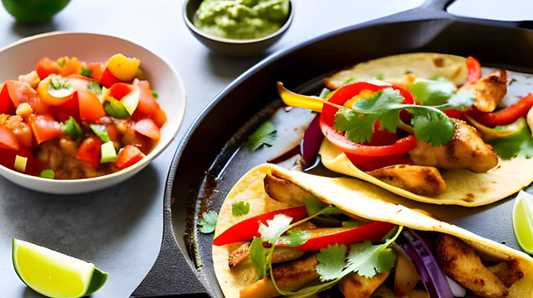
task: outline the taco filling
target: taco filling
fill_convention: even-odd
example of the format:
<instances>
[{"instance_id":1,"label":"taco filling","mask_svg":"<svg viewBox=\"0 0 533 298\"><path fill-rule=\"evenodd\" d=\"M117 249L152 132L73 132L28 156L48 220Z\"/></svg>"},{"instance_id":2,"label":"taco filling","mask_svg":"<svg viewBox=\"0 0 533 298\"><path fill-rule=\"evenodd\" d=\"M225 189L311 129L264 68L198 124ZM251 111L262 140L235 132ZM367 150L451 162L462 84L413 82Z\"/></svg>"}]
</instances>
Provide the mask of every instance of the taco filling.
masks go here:
<instances>
[{"instance_id":1,"label":"taco filling","mask_svg":"<svg viewBox=\"0 0 533 298\"><path fill-rule=\"evenodd\" d=\"M459 228L434 219L427 215L395 203L402 199L365 182L344 178L325 178L283 169L273 165L263 165L250 170L230 191L221 209L213 243L213 257L217 278L226 297L269 297L319 294L324 297L428 297L432 298L459 297L530 297L533 293L533 261L529 256ZM244 200L250 205L250 214L233 216L231 208Z\"/></svg>"},{"instance_id":2,"label":"taco filling","mask_svg":"<svg viewBox=\"0 0 533 298\"><path fill-rule=\"evenodd\" d=\"M426 53L415 53L388 57L359 64L352 69L340 72L325 79L326 89L321 94L323 98L299 95L285 89L282 83L278 83L278 89L281 97L287 105L309 108L320 113L320 129L324 137L320 152L323 164L331 170L359 178L379 185L402 196L429 203L479 206L499 200L519 190L533 181L533 170L508 176L509 172L518 171L527 163L532 163L530 145L533 141L526 117L533 104L533 95L527 95L517 102L503 109L498 108L507 94L508 74L507 70L498 70L482 77L480 63L473 57L464 58L450 55ZM348 74L362 77L352 77L340 85L338 77L345 78ZM369 78L367 73L381 71L389 72L385 75L379 74ZM401 77L397 76L402 67L406 71ZM426 77L419 76L432 71L433 75ZM498 184L500 189L505 185L505 190L494 191ZM429 63L433 66L428 70L423 66ZM461 181L465 184L470 180L471 186L460 185ZM391 66L396 62L400 65L395 68Z\"/></svg>"}]
</instances>

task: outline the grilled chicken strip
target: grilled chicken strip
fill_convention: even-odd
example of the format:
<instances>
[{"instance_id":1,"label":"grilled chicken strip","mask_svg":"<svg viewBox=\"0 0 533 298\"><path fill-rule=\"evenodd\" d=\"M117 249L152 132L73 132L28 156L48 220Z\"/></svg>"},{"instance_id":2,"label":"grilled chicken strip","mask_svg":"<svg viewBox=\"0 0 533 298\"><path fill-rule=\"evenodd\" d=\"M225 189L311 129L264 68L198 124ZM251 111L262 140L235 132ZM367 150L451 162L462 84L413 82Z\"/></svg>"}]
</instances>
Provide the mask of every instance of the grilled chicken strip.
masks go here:
<instances>
[{"instance_id":1,"label":"grilled chicken strip","mask_svg":"<svg viewBox=\"0 0 533 298\"><path fill-rule=\"evenodd\" d=\"M293 183L285 179L280 178L268 175L264 179L264 187L267 194L273 199L280 202L288 203L292 206L302 206L305 200L311 196L308 192L304 190L300 187Z\"/></svg>"},{"instance_id":2,"label":"grilled chicken strip","mask_svg":"<svg viewBox=\"0 0 533 298\"><path fill-rule=\"evenodd\" d=\"M515 258L509 261L504 261L492 266L487 268L498 277L507 287L511 287L514 283L518 281L524 277L524 272L522 271L518 262Z\"/></svg>"},{"instance_id":3,"label":"grilled chicken strip","mask_svg":"<svg viewBox=\"0 0 533 298\"><path fill-rule=\"evenodd\" d=\"M446 184L439 171L435 167L411 165L396 165L381 168L366 172L368 174L384 182L411 192L417 194L427 196L435 196L445 190Z\"/></svg>"},{"instance_id":4,"label":"grilled chicken strip","mask_svg":"<svg viewBox=\"0 0 533 298\"><path fill-rule=\"evenodd\" d=\"M357 273L343 279L339 284L339 288L345 298L369 298L374 292L387 278L390 274L390 271L376 275L371 278L367 278L358 274Z\"/></svg>"},{"instance_id":5,"label":"grilled chicken strip","mask_svg":"<svg viewBox=\"0 0 533 298\"><path fill-rule=\"evenodd\" d=\"M500 279L486 267L482 264L481 260L473 248L460 240L450 235L442 234L437 237L436 242L437 259L445 273L465 287L471 290L476 295L482 297L504 297L508 295L508 289Z\"/></svg>"},{"instance_id":6,"label":"grilled chicken strip","mask_svg":"<svg viewBox=\"0 0 533 298\"><path fill-rule=\"evenodd\" d=\"M479 110L483 112L492 112L497 107L504 97L507 91L507 70L499 70L472 83L467 83L460 88L460 90L472 89L475 94L475 99L474 106Z\"/></svg>"},{"instance_id":7,"label":"grilled chicken strip","mask_svg":"<svg viewBox=\"0 0 533 298\"><path fill-rule=\"evenodd\" d=\"M465 122L460 120L454 120L456 127L452 137L447 144L437 147L431 145L423 141L419 140L416 148L409 152L410 156L414 163L418 165L433 166L443 169L467 169L476 173L483 173L495 167L498 163L498 157L493 151L491 146L485 143L477 131Z\"/></svg>"},{"instance_id":8,"label":"grilled chicken strip","mask_svg":"<svg viewBox=\"0 0 533 298\"><path fill-rule=\"evenodd\" d=\"M271 263L275 264L295 260L301 258L306 252L286 247L276 247L273 253ZM235 268L238 264L248 257L250 252L250 243L245 243L230 254L229 259L229 268L231 269Z\"/></svg>"}]
</instances>

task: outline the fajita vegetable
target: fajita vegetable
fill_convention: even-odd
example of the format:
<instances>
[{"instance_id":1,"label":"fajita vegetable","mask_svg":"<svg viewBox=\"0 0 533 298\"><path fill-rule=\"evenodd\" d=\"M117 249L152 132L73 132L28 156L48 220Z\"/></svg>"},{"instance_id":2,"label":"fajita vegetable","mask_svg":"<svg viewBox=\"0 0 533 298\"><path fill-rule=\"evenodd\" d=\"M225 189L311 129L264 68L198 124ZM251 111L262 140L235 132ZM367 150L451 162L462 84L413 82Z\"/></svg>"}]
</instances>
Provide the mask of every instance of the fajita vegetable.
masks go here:
<instances>
[{"instance_id":1,"label":"fajita vegetable","mask_svg":"<svg viewBox=\"0 0 533 298\"><path fill-rule=\"evenodd\" d=\"M333 297L339 291L345 297L454 297L461 291L469 297L531 297L533 293L533 260L525 254L452 225L437 220L421 212L408 208L411 202L366 182L349 178L326 178L288 170L272 165L265 164L252 169L239 180L228 194L219 213L213 249L213 258L216 275L225 297L273 297L281 295L310 295L325 291ZM253 221L258 224L244 237L222 242L220 236L228 240L227 233L236 227ZM244 216L232 216L232 205L242 201L250 204L250 213ZM299 214L304 207L308 215Z\"/></svg>"},{"instance_id":2,"label":"fajita vegetable","mask_svg":"<svg viewBox=\"0 0 533 298\"><path fill-rule=\"evenodd\" d=\"M503 199L533 182L533 141L530 128L526 124L525 116L533 104L532 96L524 94L522 99L509 107L496 111L496 107L506 98L508 74L505 70L498 70L481 78L481 67L477 59L432 53L415 53L392 56L365 62L325 78L326 87L334 90L323 99L294 94L278 83L278 89L285 104L308 108L320 113L320 127L325 137L319 153L323 164L330 170L363 179L405 197L426 203L471 206L485 205ZM384 80L376 80L377 75ZM348 78L348 83L340 83Z\"/></svg>"}]
</instances>

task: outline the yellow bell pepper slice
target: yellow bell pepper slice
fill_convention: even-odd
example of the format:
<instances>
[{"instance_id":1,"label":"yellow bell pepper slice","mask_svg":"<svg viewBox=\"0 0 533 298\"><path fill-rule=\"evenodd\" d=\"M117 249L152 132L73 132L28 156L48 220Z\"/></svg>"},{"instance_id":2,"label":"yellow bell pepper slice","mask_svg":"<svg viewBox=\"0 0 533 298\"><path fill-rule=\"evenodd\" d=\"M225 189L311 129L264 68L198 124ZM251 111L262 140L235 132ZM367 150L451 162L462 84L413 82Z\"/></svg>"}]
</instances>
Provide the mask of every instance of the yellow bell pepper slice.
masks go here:
<instances>
[{"instance_id":1,"label":"yellow bell pepper slice","mask_svg":"<svg viewBox=\"0 0 533 298\"><path fill-rule=\"evenodd\" d=\"M316 112L321 112L323 106L324 100L318 97L301 95L290 91L284 87L282 82L277 82L278 93L285 104L289 106L304 108L312 110Z\"/></svg>"},{"instance_id":2,"label":"yellow bell pepper slice","mask_svg":"<svg viewBox=\"0 0 533 298\"><path fill-rule=\"evenodd\" d=\"M122 81L129 81L136 77L135 76L139 68L140 60L135 58L129 58L121 54L116 54L107 61L106 65L110 72L117 78Z\"/></svg>"}]
</instances>

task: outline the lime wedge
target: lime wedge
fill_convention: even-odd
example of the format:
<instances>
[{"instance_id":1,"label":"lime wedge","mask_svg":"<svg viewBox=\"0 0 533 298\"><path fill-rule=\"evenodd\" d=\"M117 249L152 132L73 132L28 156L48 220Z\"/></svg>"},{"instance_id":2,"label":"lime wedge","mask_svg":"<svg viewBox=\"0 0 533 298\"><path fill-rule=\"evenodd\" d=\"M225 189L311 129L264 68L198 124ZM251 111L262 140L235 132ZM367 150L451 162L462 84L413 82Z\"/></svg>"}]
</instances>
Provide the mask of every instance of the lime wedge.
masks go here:
<instances>
[{"instance_id":1,"label":"lime wedge","mask_svg":"<svg viewBox=\"0 0 533 298\"><path fill-rule=\"evenodd\" d=\"M516 239L518 243L522 250L529 254L533 254L533 195L530 194L523 191L520 191L515 199L513 211L513 226Z\"/></svg>"},{"instance_id":2,"label":"lime wedge","mask_svg":"<svg viewBox=\"0 0 533 298\"><path fill-rule=\"evenodd\" d=\"M12 255L14 268L20 279L29 287L35 291L43 295L56 298L79 297L85 296L96 291L103 286L107 279L108 274L98 269L92 264L66 255L25 241L13 239L13 251Z\"/></svg>"}]
</instances>

